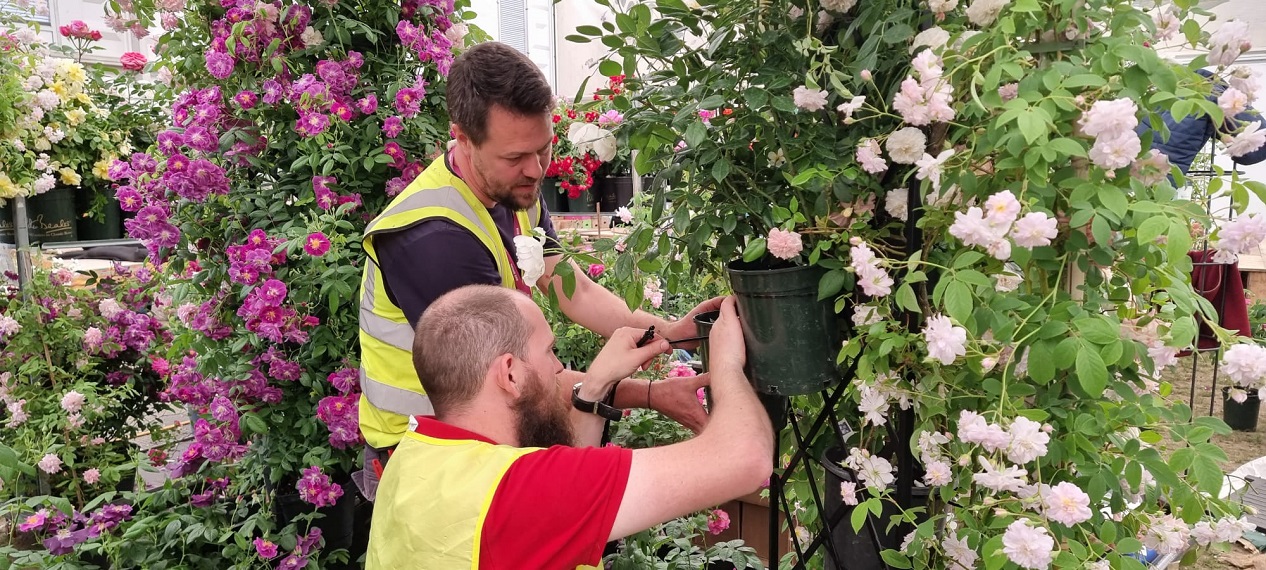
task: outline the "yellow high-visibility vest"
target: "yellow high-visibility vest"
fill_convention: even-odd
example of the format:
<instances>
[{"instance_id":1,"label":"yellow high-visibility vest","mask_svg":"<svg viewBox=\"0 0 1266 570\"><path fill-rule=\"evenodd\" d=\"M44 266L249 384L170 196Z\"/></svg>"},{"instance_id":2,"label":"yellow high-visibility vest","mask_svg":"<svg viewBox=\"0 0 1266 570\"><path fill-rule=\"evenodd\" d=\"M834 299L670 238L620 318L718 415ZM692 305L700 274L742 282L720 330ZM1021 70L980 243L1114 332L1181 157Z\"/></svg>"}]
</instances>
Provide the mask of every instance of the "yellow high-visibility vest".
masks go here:
<instances>
[{"instance_id":1,"label":"yellow high-visibility vest","mask_svg":"<svg viewBox=\"0 0 1266 570\"><path fill-rule=\"evenodd\" d=\"M480 556L479 546L486 515L502 477L517 458L540 448L517 448L471 440L451 440L435 438L409 431L404 435L385 472L377 491L365 570L425 569L430 570L478 570Z\"/></svg>"},{"instance_id":2,"label":"yellow high-visibility vest","mask_svg":"<svg viewBox=\"0 0 1266 570\"><path fill-rule=\"evenodd\" d=\"M488 249L496 261L502 286L515 289L514 263L489 212L464 182L450 171L441 155L366 227L362 244L367 255L362 277L359 316L359 341L361 349L359 419L361 432L370 446L381 449L395 446L407 430L410 416L435 414L414 368L411 354L414 332L403 312L388 298L374 245L375 236L408 229L426 220L438 218L448 220L466 229ZM526 211L516 212L520 230L529 231L539 223L541 212L539 202Z\"/></svg>"}]
</instances>

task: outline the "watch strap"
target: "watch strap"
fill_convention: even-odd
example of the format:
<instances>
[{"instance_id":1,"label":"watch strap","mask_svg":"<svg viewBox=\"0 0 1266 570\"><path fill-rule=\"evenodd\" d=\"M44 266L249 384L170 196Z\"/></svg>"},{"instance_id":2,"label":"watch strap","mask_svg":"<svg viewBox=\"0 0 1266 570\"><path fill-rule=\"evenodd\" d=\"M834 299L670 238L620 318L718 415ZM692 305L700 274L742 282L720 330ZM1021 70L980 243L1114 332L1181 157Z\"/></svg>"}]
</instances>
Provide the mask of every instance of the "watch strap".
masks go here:
<instances>
[{"instance_id":1,"label":"watch strap","mask_svg":"<svg viewBox=\"0 0 1266 570\"><path fill-rule=\"evenodd\" d=\"M575 408L581 411L594 414L610 421L619 421L623 416L623 410L612 406L602 401L589 401L582 399L579 395L579 390L583 383L577 383L573 386L572 399L572 403ZM614 386L609 394L607 399L609 399L614 392Z\"/></svg>"}]
</instances>

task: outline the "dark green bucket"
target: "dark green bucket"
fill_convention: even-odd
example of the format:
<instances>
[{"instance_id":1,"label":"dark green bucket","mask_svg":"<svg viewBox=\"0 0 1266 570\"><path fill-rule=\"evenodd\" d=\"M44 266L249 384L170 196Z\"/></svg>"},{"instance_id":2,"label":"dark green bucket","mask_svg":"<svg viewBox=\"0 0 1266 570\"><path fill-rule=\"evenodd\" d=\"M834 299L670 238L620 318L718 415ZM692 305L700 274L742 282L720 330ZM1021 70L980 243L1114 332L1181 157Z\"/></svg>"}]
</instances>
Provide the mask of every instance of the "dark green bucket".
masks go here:
<instances>
[{"instance_id":1,"label":"dark green bucket","mask_svg":"<svg viewBox=\"0 0 1266 570\"><path fill-rule=\"evenodd\" d=\"M30 239L31 244L77 241L75 206L75 188L60 187L27 199L27 205Z\"/></svg>"},{"instance_id":2,"label":"dark green bucket","mask_svg":"<svg viewBox=\"0 0 1266 570\"><path fill-rule=\"evenodd\" d=\"M1230 396L1230 387L1223 387L1223 420L1232 430L1252 432L1256 431L1258 422L1261 401L1256 390L1248 390L1248 396L1245 402L1241 403L1234 401Z\"/></svg>"},{"instance_id":3,"label":"dark green bucket","mask_svg":"<svg viewBox=\"0 0 1266 570\"><path fill-rule=\"evenodd\" d=\"M567 212L567 198L565 194L559 192L558 179L553 177L548 177L543 179L540 185L540 193L547 209L552 213Z\"/></svg>"},{"instance_id":4,"label":"dark green bucket","mask_svg":"<svg viewBox=\"0 0 1266 570\"><path fill-rule=\"evenodd\" d=\"M592 187L581 192L580 196L576 198L570 198L567 194L563 194L568 206L568 211L575 213L588 213L597 211L597 189Z\"/></svg>"},{"instance_id":5,"label":"dark green bucket","mask_svg":"<svg viewBox=\"0 0 1266 570\"><path fill-rule=\"evenodd\" d=\"M75 193L77 220L77 236L79 240L106 240L119 239L123 237L122 214L120 205L112 190L89 190L85 189ZM100 221L90 216L92 206L98 195L104 198Z\"/></svg>"},{"instance_id":6,"label":"dark green bucket","mask_svg":"<svg viewBox=\"0 0 1266 570\"><path fill-rule=\"evenodd\" d=\"M710 335L711 328L720 315L720 311L708 311L696 315L693 320L696 326L697 336L704 337L700 342L699 351L699 355L702 366L705 372L709 370L708 363L709 357L707 337Z\"/></svg>"},{"instance_id":7,"label":"dark green bucket","mask_svg":"<svg viewBox=\"0 0 1266 570\"><path fill-rule=\"evenodd\" d=\"M738 301L738 309L746 346L748 373L758 392L771 395L788 396L820 392L841 379L836 361L842 338L832 301L817 301L818 283L825 271L821 268L797 266L770 268L764 264L735 261L728 265L727 270L732 288Z\"/></svg>"},{"instance_id":8,"label":"dark green bucket","mask_svg":"<svg viewBox=\"0 0 1266 570\"><path fill-rule=\"evenodd\" d=\"M0 206L0 243L9 244L16 244L16 226L14 220L14 209L11 205L13 201L9 200L4 206Z\"/></svg>"}]
</instances>

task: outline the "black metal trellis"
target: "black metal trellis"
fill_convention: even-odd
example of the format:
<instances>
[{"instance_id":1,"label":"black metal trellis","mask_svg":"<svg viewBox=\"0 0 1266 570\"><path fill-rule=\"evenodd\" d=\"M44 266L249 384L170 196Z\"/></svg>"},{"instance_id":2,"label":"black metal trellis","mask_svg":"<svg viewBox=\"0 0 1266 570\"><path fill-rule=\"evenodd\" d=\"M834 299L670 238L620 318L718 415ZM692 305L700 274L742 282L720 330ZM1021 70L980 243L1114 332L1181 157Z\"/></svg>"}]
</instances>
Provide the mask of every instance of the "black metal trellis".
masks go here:
<instances>
[{"instance_id":1,"label":"black metal trellis","mask_svg":"<svg viewBox=\"0 0 1266 570\"><path fill-rule=\"evenodd\" d=\"M785 397L760 395L773 423L777 437L774 452L774 461L777 466L783 453L780 434L789 426L795 448L782 474L775 473L770 482L769 537L769 559L771 567L778 568L780 564L779 540L783 514L794 512L785 486L798 473L803 472L821 523L820 531L804 545L795 531L791 533L792 546L796 554L796 561L792 568L803 569L807 561L822 548L837 567L844 568L844 560L834 538L836 529L849 524L845 517L851 510L843 507L829 513L826 497L832 490L827 488L826 474L829 459L814 452L814 444L824 435L833 436L834 444L843 445L849 433L836 408L855 375L858 359L842 372L840 382L821 392L824 407L814 418L799 418L791 411L790 401ZM897 504L904 510L914 506L915 459L908 446L914 430L914 411L909 409L893 413L888 426L889 438L883 454L896 458L896 475L893 487ZM904 228L907 258L921 248L924 234L917 224L922 208L918 182L911 177L908 185L907 218ZM869 521L863 528L873 546L875 555L898 543L898 538L909 532L911 526L904 524L895 526L883 535L877 521ZM908 330L917 331L922 329L922 315L907 311L901 317ZM814 462L822 469L823 479L819 482L814 470Z\"/></svg>"},{"instance_id":2,"label":"black metal trellis","mask_svg":"<svg viewBox=\"0 0 1266 570\"><path fill-rule=\"evenodd\" d=\"M1231 273L1231 265L1213 262L1210 258L1212 251L1208 237L1209 227L1202 240L1199 259L1193 261L1192 284L1194 291L1202 297L1214 292L1225 286ZM1200 367L1200 357L1207 354L1211 356L1213 365L1210 390L1208 414L1212 416L1215 411L1222 346L1216 336L1212 337L1216 345L1204 348L1200 347L1201 335L1198 330L1195 344L1189 354L1192 359L1192 369L1189 388L1189 406L1195 410L1197 384ZM1208 169L1189 170L1186 175L1187 179L1194 177L1210 179L1219 175L1213 164L1216 156L1216 145L1211 122L1206 131L1210 165ZM1207 215L1212 218L1214 211L1213 198L1206 195L1204 207ZM1219 319L1225 312L1227 295L1223 294L1220 299L1220 305L1216 308ZM1237 172L1236 167L1233 162L1233 172Z\"/></svg>"}]
</instances>

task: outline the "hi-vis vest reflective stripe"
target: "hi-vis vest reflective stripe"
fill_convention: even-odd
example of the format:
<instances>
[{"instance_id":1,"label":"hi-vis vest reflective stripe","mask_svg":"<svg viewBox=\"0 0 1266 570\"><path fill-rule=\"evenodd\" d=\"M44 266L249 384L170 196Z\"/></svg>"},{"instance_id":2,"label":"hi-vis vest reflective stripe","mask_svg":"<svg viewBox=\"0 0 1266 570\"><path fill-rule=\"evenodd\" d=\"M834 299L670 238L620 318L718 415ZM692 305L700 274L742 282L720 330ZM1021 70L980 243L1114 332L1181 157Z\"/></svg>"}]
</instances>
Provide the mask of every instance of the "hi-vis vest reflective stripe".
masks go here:
<instances>
[{"instance_id":1,"label":"hi-vis vest reflective stripe","mask_svg":"<svg viewBox=\"0 0 1266 570\"><path fill-rule=\"evenodd\" d=\"M365 570L425 569L430 570L478 570L480 557L479 545L485 518L496 490L505 473L516 459L538 449L524 449L469 440L448 440L430 437L410 431L406 432L387 467L377 491Z\"/></svg>"},{"instance_id":2,"label":"hi-vis vest reflective stripe","mask_svg":"<svg viewBox=\"0 0 1266 570\"><path fill-rule=\"evenodd\" d=\"M515 288L514 264L487 209L473 194L467 185L448 170L444 158L440 156L366 227L363 244L367 257L362 278L359 317L359 339L361 350L359 420L362 433L370 446L384 448L396 445L408 428L408 417L414 415L430 415L434 413L414 368L411 355L414 332L403 312L387 296L373 240L375 236L407 229L428 219L443 218L465 228L489 250L496 260L503 287ZM526 232L538 224L541 213L539 204L526 211L517 213L519 227Z\"/></svg>"}]
</instances>

